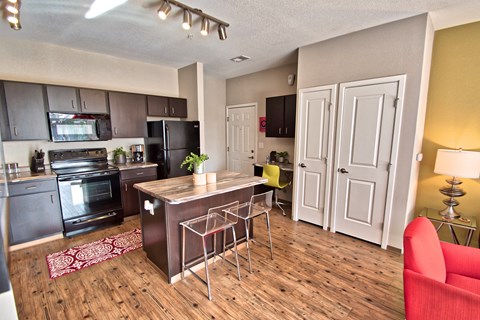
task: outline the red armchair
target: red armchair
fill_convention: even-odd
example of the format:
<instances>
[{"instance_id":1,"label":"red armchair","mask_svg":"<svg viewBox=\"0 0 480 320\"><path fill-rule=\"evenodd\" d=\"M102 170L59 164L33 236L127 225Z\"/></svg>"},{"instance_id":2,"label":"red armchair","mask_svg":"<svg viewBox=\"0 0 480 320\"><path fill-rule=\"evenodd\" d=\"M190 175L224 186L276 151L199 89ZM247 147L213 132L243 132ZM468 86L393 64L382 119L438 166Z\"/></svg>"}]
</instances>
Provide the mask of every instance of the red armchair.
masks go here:
<instances>
[{"instance_id":1,"label":"red armchair","mask_svg":"<svg viewBox=\"0 0 480 320\"><path fill-rule=\"evenodd\" d=\"M432 223L426 217L420 217L413 220L404 231L404 292L406 320L446 319L464 320L480 319L480 253L479 249L441 242Z\"/></svg>"}]
</instances>

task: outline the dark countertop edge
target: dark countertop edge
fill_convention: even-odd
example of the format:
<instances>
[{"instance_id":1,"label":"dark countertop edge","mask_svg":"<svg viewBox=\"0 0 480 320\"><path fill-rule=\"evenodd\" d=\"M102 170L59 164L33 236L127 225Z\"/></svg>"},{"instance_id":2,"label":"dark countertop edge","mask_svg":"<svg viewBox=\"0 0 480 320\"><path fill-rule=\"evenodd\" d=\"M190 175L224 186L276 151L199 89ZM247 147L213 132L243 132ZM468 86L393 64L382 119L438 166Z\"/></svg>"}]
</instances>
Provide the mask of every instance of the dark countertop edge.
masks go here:
<instances>
[{"instance_id":1,"label":"dark countertop edge","mask_svg":"<svg viewBox=\"0 0 480 320\"><path fill-rule=\"evenodd\" d=\"M116 164L112 163L112 165L116 166L120 171L130 170L146 168L153 167L157 167L158 165L159 164L148 162L144 162L142 163L134 163L120 164Z\"/></svg>"}]
</instances>

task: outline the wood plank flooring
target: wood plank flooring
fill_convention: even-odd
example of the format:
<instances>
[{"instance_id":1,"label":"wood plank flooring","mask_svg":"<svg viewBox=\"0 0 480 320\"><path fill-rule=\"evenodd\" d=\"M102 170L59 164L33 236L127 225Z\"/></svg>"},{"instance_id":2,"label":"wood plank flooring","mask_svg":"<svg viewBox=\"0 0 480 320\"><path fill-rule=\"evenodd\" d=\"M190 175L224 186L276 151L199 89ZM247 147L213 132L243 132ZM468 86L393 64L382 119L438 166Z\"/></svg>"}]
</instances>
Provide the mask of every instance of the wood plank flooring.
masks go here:
<instances>
[{"instance_id":1,"label":"wood plank flooring","mask_svg":"<svg viewBox=\"0 0 480 320\"><path fill-rule=\"evenodd\" d=\"M294 222L274 209L271 215L272 235L274 246L274 260L270 259L268 248L258 245L252 247L254 274L248 274L246 261L242 261L242 281L237 281L235 268L219 259L210 267L213 301L207 299L205 286L192 276L171 285L166 284L166 277L148 261L143 250L139 249L121 256L50 281L45 255L133 229L139 226L139 219L130 220L122 225L69 239L62 239L11 253L10 271L19 319L237 319L404 319L402 279L403 257L397 252L383 250L378 246L339 234L327 232L318 227L302 222ZM255 226L255 234L258 240L265 240L265 222L257 218Z\"/></svg>"}]
</instances>

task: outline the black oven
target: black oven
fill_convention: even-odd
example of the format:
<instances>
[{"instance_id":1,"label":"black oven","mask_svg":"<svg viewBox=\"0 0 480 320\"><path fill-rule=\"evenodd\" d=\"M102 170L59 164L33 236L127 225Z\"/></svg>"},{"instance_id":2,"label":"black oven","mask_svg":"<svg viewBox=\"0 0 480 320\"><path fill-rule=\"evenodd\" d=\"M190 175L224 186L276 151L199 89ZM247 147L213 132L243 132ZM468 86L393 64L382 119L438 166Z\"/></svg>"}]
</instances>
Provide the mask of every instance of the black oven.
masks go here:
<instances>
[{"instance_id":1,"label":"black oven","mask_svg":"<svg viewBox=\"0 0 480 320\"><path fill-rule=\"evenodd\" d=\"M71 236L102 227L123 222L123 213L120 186L120 172L117 168L108 164L106 158L107 152L105 148L91 149L58 150L49 152L52 167L57 176L64 229L65 236Z\"/></svg>"}]
</instances>

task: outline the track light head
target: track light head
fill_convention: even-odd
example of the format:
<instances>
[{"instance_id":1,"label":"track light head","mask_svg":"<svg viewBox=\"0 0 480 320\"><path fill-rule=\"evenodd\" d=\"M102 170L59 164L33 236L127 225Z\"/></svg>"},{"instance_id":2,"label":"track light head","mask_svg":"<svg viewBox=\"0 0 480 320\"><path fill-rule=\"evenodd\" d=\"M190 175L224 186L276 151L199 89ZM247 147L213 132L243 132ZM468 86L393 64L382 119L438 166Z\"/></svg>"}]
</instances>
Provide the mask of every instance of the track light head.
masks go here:
<instances>
[{"instance_id":1,"label":"track light head","mask_svg":"<svg viewBox=\"0 0 480 320\"><path fill-rule=\"evenodd\" d=\"M171 6L169 2L168 1L164 1L160 8L158 9L157 13L160 19L165 20L170 12L171 10Z\"/></svg>"},{"instance_id":2,"label":"track light head","mask_svg":"<svg viewBox=\"0 0 480 320\"><path fill-rule=\"evenodd\" d=\"M18 19L17 15L12 15L7 17L7 21L12 25L14 25L15 23L15 25L19 23L19 19Z\"/></svg>"},{"instance_id":3,"label":"track light head","mask_svg":"<svg viewBox=\"0 0 480 320\"><path fill-rule=\"evenodd\" d=\"M14 4L10 4L6 6L6 10L12 14L18 14L19 12L18 8Z\"/></svg>"},{"instance_id":4,"label":"track light head","mask_svg":"<svg viewBox=\"0 0 480 320\"><path fill-rule=\"evenodd\" d=\"M11 29L16 30L16 31L21 29L22 28L20 23L18 20L18 23L10 23L10 25Z\"/></svg>"},{"instance_id":5,"label":"track light head","mask_svg":"<svg viewBox=\"0 0 480 320\"><path fill-rule=\"evenodd\" d=\"M209 20L205 17L203 17L201 26L201 30L200 32L203 36L207 36L209 32Z\"/></svg>"},{"instance_id":6,"label":"track light head","mask_svg":"<svg viewBox=\"0 0 480 320\"><path fill-rule=\"evenodd\" d=\"M183 29L188 30L191 28L192 22L192 15L190 11L185 9L184 12L183 22L182 25Z\"/></svg>"},{"instance_id":7,"label":"track light head","mask_svg":"<svg viewBox=\"0 0 480 320\"><path fill-rule=\"evenodd\" d=\"M219 39L221 40L225 40L227 38L226 29L225 25L221 24L218 25L218 29Z\"/></svg>"}]
</instances>

